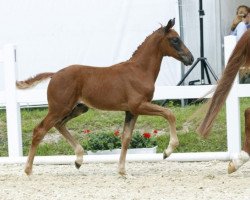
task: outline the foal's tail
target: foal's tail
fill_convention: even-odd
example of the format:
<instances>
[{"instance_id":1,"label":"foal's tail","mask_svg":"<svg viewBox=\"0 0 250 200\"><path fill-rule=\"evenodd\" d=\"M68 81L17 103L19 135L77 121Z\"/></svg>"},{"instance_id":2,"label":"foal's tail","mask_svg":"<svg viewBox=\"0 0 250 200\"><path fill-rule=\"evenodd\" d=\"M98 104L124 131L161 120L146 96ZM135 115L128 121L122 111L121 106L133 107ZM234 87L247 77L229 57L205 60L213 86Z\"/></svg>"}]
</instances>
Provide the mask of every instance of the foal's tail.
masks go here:
<instances>
[{"instance_id":1,"label":"foal's tail","mask_svg":"<svg viewBox=\"0 0 250 200\"><path fill-rule=\"evenodd\" d=\"M32 87L45 80L52 77L55 74L50 72L44 72L46 73L42 73L38 74L35 76L23 81L16 81L16 87L19 89L26 89Z\"/></svg>"},{"instance_id":2,"label":"foal's tail","mask_svg":"<svg viewBox=\"0 0 250 200\"><path fill-rule=\"evenodd\" d=\"M198 128L197 131L201 136L206 137L208 136L209 132L211 129L214 121L218 113L222 107L227 97L232 86L237 73L241 67L245 66L246 67L250 67L250 30L248 30L241 38L238 42L229 59L228 63L220 80L213 96L211 100L209 101L210 105L205 117Z\"/></svg>"}]
</instances>

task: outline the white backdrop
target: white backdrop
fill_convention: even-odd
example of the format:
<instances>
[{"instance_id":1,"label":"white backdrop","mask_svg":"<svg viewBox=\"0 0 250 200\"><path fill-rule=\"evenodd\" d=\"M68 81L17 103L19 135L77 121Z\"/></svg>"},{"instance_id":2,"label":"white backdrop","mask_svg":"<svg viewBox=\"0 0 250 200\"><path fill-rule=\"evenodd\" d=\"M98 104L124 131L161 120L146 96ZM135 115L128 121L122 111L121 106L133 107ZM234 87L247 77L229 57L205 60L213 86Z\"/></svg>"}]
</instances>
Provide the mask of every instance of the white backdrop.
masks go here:
<instances>
[{"instance_id":1,"label":"white backdrop","mask_svg":"<svg viewBox=\"0 0 250 200\"><path fill-rule=\"evenodd\" d=\"M76 0L72 1L68 0L24 0L20 1L16 0L0 0L0 22L1 26L0 37L0 47L8 43L17 44L18 79L24 79L41 72L58 70L72 64L80 64L98 66L108 66L129 59L132 54L144 40L146 36L150 34L156 29L160 27L160 23L166 25L169 19L175 17L176 21L175 29L179 32L179 25L178 0L112 0ZM180 62L168 58L164 58L157 85L174 85L180 80L181 76ZM1 66L0 77L0 90L3 89L3 75Z\"/></svg>"}]
</instances>

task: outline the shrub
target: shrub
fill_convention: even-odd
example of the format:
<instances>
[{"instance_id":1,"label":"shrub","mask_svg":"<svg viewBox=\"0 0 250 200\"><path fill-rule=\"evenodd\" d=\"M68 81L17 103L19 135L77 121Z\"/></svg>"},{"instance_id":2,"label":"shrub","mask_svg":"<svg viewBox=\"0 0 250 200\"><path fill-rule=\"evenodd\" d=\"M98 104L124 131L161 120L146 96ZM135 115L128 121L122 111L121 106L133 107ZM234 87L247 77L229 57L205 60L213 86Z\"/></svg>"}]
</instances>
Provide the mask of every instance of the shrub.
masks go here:
<instances>
[{"instance_id":1,"label":"shrub","mask_svg":"<svg viewBox=\"0 0 250 200\"><path fill-rule=\"evenodd\" d=\"M152 147L157 146L156 137L156 135L154 134L148 133L148 132L141 134L139 132L135 132L132 137L130 144L130 148L148 148Z\"/></svg>"},{"instance_id":2,"label":"shrub","mask_svg":"<svg viewBox=\"0 0 250 200\"><path fill-rule=\"evenodd\" d=\"M89 150L94 152L100 150L110 150L114 149L121 148L121 134L117 130L114 132L103 132L93 133L90 131L83 131L84 135L84 141L82 144L84 148L84 149ZM156 137L156 133L150 134L152 133L144 133L142 134L138 132L134 132L136 133L133 133L129 148L147 148L157 146Z\"/></svg>"},{"instance_id":3,"label":"shrub","mask_svg":"<svg viewBox=\"0 0 250 200\"><path fill-rule=\"evenodd\" d=\"M100 132L98 133L89 133L85 135L85 144L83 144L84 149L93 151L102 150L110 150L121 147L121 142L120 138L114 135L114 133L110 132Z\"/></svg>"}]
</instances>

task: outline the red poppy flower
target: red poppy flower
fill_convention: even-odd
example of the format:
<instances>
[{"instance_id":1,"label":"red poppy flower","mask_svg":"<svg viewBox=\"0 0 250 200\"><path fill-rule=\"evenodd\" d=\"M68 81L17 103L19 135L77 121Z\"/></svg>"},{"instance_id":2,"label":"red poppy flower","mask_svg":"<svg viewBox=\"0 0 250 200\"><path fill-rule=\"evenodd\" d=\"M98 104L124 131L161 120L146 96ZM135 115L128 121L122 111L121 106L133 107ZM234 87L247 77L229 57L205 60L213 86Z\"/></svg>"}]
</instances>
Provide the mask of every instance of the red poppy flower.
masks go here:
<instances>
[{"instance_id":1,"label":"red poppy flower","mask_svg":"<svg viewBox=\"0 0 250 200\"><path fill-rule=\"evenodd\" d=\"M155 134L159 133L157 132L159 131L155 129L153 132Z\"/></svg>"},{"instance_id":2,"label":"red poppy flower","mask_svg":"<svg viewBox=\"0 0 250 200\"><path fill-rule=\"evenodd\" d=\"M147 132L146 132L144 133L143 134L144 138L150 138L151 136L151 134Z\"/></svg>"},{"instance_id":3,"label":"red poppy flower","mask_svg":"<svg viewBox=\"0 0 250 200\"><path fill-rule=\"evenodd\" d=\"M115 136L119 136L120 132L119 134L119 130L115 130L114 134Z\"/></svg>"},{"instance_id":4,"label":"red poppy flower","mask_svg":"<svg viewBox=\"0 0 250 200\"><path fill-rule=\"evenodd\" d=\"M83 130L83 133L88 134L91 132L90 130L86 129L87 130Z\"/></svg>"}]
</instances>

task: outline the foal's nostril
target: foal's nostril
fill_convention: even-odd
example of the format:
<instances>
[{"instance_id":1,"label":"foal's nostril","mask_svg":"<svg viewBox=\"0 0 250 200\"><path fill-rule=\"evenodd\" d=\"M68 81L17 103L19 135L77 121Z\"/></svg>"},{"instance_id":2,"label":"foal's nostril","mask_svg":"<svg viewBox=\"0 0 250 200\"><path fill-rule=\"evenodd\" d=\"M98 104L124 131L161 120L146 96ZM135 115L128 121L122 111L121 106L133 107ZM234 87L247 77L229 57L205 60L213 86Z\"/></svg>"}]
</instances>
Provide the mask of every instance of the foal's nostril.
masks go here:
<instances>
[{"instance_id":1,"label":"foal's nostril","mask_svg":"<svg viewBox=\"0 0 250 200\"><path fill-rule=\"evenodd\" d=\"M187 52L186 54L182 55L181 54L182 62L186 65L191 65L193 63L194 59L194 58L191 52Z\"/></svg>"},{"instance_id":2,"label":"foal's nostril","mask_svg":"<svg viewBox=\"0 0 250 200\"><path fill-rule=\"evenodd\" d=\"M192 54L191 53L190 51L189 60L190 64L192 64L194 60L194 58Z\"/></svg>"},{"instance_id":3,"label":"foal's nostril","mask_svg":"<svg viewBox=\"0 0 250 200\"><path fill-rule=\"evenodd\" d=\"M191 54L191 63L193 63L194 59L194 58Z\"/></svg>"},{"instance_id":4,"label":"foal's nostril","mask_svg":"<svg viewBox=\"0 0 250 200\"><path fill-rule=\"evenodd\" d=\"M194 61L194 57L192 55L191 60L191 65Z\"/></svg>"}]
</instances>

